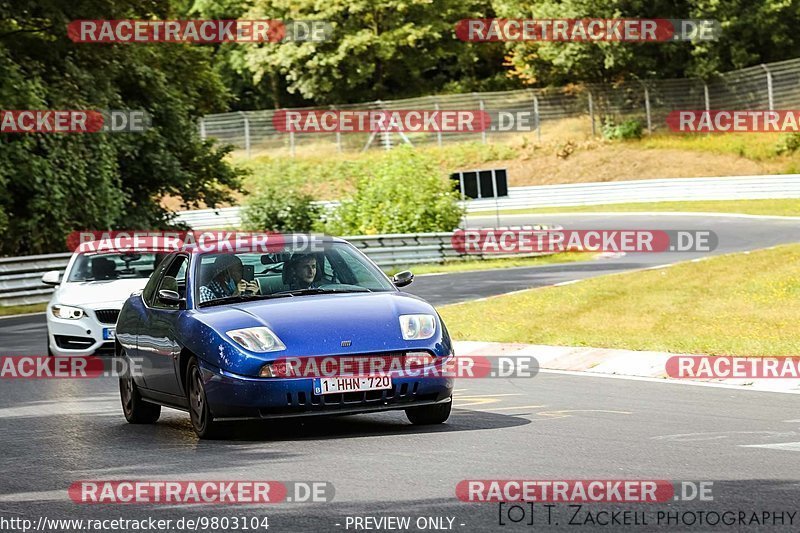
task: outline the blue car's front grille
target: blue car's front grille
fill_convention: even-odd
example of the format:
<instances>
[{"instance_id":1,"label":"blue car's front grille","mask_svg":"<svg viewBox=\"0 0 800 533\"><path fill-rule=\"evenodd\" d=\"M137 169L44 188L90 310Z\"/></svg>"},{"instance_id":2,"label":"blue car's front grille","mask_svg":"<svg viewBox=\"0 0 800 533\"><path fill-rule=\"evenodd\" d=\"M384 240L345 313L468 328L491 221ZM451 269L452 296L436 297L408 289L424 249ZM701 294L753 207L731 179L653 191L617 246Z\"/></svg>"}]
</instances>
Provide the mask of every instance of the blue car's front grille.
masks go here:
<instances>
[{"instance_id":1,"label":"blue car's front grille","mask_svg":"<svg viewBox=\"0 0 800 533\"><path fill-rule=\"evenodd\" d=\"M261 408L261 412L263 416L280 413L303 413L319 411L329 411L333 413L338 409L347 409L387 405L388 406L419 401L435 400L438 393L426 394L418 394L420 382L416 381L392 386L392 389L322 395L308 394L304 392L286 392L286 405L282 407Z\"/></svg>"}]
</instances>

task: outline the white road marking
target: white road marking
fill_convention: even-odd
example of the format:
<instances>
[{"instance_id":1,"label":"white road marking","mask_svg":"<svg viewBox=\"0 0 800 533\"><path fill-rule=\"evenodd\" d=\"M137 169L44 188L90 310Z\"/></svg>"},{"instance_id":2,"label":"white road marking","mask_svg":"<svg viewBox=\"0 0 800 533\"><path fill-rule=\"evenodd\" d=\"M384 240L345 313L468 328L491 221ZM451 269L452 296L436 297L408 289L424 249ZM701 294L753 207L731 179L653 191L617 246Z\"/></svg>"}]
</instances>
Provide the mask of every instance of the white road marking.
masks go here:
<instances>
[{"instance_id":1,"label":"white road marking","mask_svg":"<svg viewBox=\"0 0 800 533\"><path fill-rule=\"evenodd\" d=\"M41 312L27 313L10 315L0 316L0 320L11 318L14 318L30 316L44 315L47 313L43 311Z\"/></svg>"},{"instance_id":2,"label":"white road marking","mask_svg":"<svg viewBox=\"0 0 800 533\"><path fill-rule=\"evenodd\" d=\"M559 286L563 286L573 284L583 280L570 280L568 281L560 282L553 285L554 286L558 287Z\"/></svg>"},{"instance_id":3,"label":"white road marking","mask_svg":"<svg viewBox=\"0 0 800 533\"><path fill-rule=\"evenodd\" d=\"M498 408L492 408L484 409L484 411L496 411L511 410L524 409L528 409L541 408L546 406L544 405L527 405L525 406L504 407Z\"/></svg>"},{"instance_id":4,"label":"white road marking","mask_svg":"<svg viewBox=\"0 0 800 533\"><path fill-rule=\"evenodd\" d=\"M58 502L68 501L67 490L52 490L50 491L24 492L5 494L0 494L0 503L22 502L60 501Z\"/></svg>"},{"instance_id":5,"label":"white road marking","mask_svg":"<svg viewBox=\"0 0 800 533\"><path fill-rule=\"evenodd\" d=\"M739 445L740 447L753 448L762 448L778 450L800 452L800 442L788 442L784 443L763 444L753 445Z\"/></svg>"},{"instance_id":6,"label":"white road marking","mask_svg":"<svg viewBox=\"0 0 800 533\"><path fill-rule=\"evenodd\" d=\"M576 371L549 369L539 369L539 373L561 374L568 375L586 377L612 379L618 379L650 382L671 385L694 386L702 387L721 388L733 390L767 393L796 394L800 394L800 389L794 390L769 390L757 389L740 385L735 385L720 383L697 382L693 381L672 379L637 376L630 376L614 374L606 374L581 371Z\"/></svg>"}]
</instances>

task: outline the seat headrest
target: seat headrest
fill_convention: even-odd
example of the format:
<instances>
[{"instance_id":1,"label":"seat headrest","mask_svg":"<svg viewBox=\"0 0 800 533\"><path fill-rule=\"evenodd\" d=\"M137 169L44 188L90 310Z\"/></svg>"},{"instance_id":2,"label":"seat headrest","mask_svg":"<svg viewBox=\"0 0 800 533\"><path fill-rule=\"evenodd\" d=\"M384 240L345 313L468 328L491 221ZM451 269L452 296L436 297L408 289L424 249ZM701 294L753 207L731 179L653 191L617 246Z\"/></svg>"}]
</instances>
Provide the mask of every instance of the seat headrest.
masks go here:
<instances>
[{"instance_id":1,"label":"seat headrest","mask_svg":"<svg viewBox=\"0 0 800 533\"><path fill-rule=\"evenodd\" d=\"M116 279L116 265L113 260L101 257L96 257L91 261L92 277L96 280L101 280Z\"/></svg>"},{"instance_id":2,"label":"seat headrest","mask_svg":"<svg viewBox=\"0 0 800 533\"><path fill-rule=\"evenodd\" d=\"M169 276L165 276L162 281L161 289L165 290L169 290L173 291L178 292L178 284L176 278Z\"/></svg>"}]
</instances>

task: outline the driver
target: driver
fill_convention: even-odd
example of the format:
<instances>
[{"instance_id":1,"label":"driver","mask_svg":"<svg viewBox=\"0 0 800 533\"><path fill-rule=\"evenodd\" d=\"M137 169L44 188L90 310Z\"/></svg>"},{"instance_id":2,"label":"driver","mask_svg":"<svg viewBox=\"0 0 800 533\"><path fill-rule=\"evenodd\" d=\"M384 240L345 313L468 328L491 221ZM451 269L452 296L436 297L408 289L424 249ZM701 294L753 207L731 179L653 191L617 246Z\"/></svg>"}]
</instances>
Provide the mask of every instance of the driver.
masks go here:
<instances>
[{"instance_id":1,"label":"driver","mask_svg":"<svg viewBox=\"0 0 800 533\"><path fill-rule=\"evenodd\" d=\"M311 254L296 254L289 260L287 281L291 291L312 288L316 288L317 265L317 261L315 256Z\"/></svg>"},{"instance_id":2,"label":"driver","mask_svg":"<svg viewBox=\"0 0 800 533\"><path fill-rule=\"evenodd\" d=\"M215 273L207 285L200 286L200 303L220 298L248 293L255 294L259 293L259 284L255 281L246 282L243 278L243 266L242 262L236 255L230 254L223 254L218 256L212 266L213 266Z\"/></svg>"}]
</instances>

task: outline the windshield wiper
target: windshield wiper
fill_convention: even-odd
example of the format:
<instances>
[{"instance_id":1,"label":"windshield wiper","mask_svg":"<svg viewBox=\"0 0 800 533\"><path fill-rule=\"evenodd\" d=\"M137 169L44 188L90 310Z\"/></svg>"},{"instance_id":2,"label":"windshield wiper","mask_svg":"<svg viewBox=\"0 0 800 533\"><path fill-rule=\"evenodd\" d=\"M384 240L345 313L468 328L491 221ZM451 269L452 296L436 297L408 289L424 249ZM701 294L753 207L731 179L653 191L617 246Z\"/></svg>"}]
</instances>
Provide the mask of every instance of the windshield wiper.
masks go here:
<instances>
[{"instance_id":1,"label":"windshield wiper","mask_svg":"<svg viewBox=\"0 0 800 533\"><path fill-rule=\"evenodd\" d=\"M198 307L203 307L233 303L261 299L268 299L274 295L245 294L241 295L233 295L214 299L198 304ZM291 296L287 294L286 296Z\"/></svg>"},{"instance_id":2,"label":"windshield wiper","mask_svg":"<svg viewBox=\"0 0 800 533\"><path fill-rule=\"evenodd\" d=\"M372 292L369 288L362 288L357 289L351 288L338 290L331 288L311 288L291 290L276 292L270 296L282 296L286 295L293 296L297 296L319 294L348 293Z\"/></svg>"}]
</instances>

